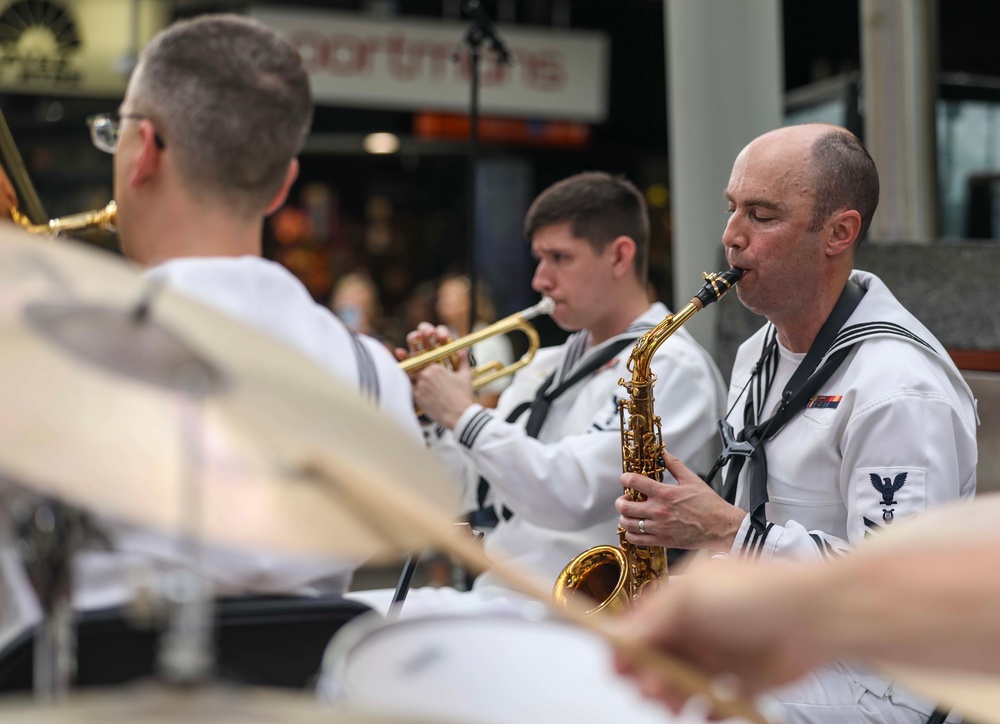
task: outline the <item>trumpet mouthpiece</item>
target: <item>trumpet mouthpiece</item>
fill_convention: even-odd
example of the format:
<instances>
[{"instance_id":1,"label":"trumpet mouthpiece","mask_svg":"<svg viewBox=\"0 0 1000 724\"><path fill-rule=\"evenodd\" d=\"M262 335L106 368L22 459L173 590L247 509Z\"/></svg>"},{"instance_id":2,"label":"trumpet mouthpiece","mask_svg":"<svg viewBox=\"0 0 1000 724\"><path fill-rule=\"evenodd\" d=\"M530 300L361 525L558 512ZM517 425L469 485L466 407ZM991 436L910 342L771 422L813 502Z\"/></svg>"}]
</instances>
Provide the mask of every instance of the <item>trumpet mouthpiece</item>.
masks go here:
<instances>
[{"instance_id":1,"label":"trumpet mouthpiece","mask_svg":"<svg viewBox=\"0 0 1000 724\"><path fill-rule=\"evenodd\" d=\"M551 315L555 308L555 303L550 297L543 297L540 302L524 311L521 315L523 319L530 319L542 315Z\"/></svg>"}]
</instances>

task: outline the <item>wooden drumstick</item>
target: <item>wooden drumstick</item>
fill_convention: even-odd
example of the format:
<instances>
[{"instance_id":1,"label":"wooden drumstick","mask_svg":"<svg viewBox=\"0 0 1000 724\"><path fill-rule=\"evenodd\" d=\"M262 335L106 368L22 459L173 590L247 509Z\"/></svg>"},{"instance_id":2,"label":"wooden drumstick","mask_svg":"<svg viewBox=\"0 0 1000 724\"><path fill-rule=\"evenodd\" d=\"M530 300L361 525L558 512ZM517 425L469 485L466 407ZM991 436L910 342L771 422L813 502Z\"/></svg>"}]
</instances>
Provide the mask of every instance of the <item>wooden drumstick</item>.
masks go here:
<instances>
[{"instance_id":1,"label":"wooden drumstick","mask_svg":"<svg viewBox=\"0 0 1000 724\"><path fill-rule=\"evenodd\" d=\"M759 724L768 723L752 703L742 699L722 697L708 675L662 652L626 639L603 625L600 617L585 616L587 607L575 600L565 607L552 605L551 590L540 579L503 561L492 561L471 540L455 535L451 520L424 500L401 487L395 487L385 495L377 495L379 488L377 481L370 481L365 470L350 470L340 461L333 462L320 452L304 468L316 477L378 536L398 547L400 539L396 529L403 529L419 535L435 547L452 555L468 568L478 573L488 570L514 589L546 604L556 615L593 633L630 658L654 670L692 696L703 696L716 714L740 717Z\"/></svg>"}]
</instances>

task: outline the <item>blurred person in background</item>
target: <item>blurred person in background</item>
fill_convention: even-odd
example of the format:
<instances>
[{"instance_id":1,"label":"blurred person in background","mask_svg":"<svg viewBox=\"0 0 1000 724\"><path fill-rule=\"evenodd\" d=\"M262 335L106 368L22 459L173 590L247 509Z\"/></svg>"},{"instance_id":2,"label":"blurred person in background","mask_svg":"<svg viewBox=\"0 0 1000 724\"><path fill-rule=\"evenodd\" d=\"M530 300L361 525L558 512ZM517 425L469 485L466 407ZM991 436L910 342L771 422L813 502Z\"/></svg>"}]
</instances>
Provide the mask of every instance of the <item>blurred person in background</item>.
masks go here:
<instances>
[{"instance_id":1,"label":"blurred person in background","mask_svg":"<svg viewBox=\"0 0 1000 724\"><path fill-rule=\"evenodd\" d=\"M465 337L471 332L481 330L496 320L495 308L482 281L477 286L477 320L472 330L469 329L470 317L470 283L468 277L461 275L449 275L444 277L438 285L435 306L438 321L451 331L453 338ZM478 342L470 348L475 365L499 362L506 367L514 361L514 352L510 341L506 335L494 335ZM510 377L506 376L489 383L478 390L478 401L483 407L495 408L501 392L510 384Z\"/></svg>"},{"instance_id":2,"label":"blurred person in background","mask_svg":"<svg viewBox=\"0 0 1000 724\"><path fill-rule=\"evenodd\" d=\"M330 308L349 329L357 333L381 338L380 330L382 313L378 289L371 277L366 271L361 270L348 273L337 280L330 301Z\"/></svg>"}]
</instances>

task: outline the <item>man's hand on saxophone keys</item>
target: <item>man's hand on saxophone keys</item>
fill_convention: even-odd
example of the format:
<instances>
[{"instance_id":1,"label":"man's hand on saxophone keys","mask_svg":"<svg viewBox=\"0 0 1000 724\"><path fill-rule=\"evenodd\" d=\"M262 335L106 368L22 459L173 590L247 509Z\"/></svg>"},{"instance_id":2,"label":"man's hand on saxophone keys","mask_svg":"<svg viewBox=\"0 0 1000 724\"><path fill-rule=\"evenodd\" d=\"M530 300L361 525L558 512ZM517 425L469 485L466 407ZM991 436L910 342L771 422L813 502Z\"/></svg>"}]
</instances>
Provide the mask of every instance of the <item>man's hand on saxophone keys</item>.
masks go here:
<instances>
[{"instance_id":1,"label":"man's hand on saxophone keys","mask_svg":"<svg viewBox=\"0 0 1000 724\"><path fill-rule=\"evenodd\" d=\"M615 505L620 515L620 525L625 529L628 542L637 545L692 549L705 549L728 552L746 515L744 511L727 503L698 476L667 451L663 451L666 469L677 483L661 482L633 473L626 473L621 476L622 485L645 495L647 499L643 501L634 501L626 495L617 498Z\"/></svg>"}]
</instances>

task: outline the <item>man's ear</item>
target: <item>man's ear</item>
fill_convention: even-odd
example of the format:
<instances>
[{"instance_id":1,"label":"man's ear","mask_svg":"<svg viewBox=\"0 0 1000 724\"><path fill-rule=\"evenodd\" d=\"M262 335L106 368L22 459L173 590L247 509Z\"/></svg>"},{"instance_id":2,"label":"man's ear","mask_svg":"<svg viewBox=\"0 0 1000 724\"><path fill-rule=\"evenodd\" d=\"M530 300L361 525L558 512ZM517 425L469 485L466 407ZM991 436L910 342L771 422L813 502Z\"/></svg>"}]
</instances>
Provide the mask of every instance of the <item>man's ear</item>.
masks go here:
<instances>
[{"instance_id":1,"label":"man's ear","mask_svg":"<svg viewBox=\"0 0 1000 724\"><path fill-rule=\"evenodd\" d=\"M612 256L613 268L613 272L616 278L620 278L632 272L633 261L636 254L636 242L630 237L622 235L614 239L609 245L609 249Z\"/></svg>"},{"instance_id":2,"label":"man's ear","mask_svg":"<svg viewBox=\"0 0 1000 724\"><path fill-rule=\"evenodd\" d=\"M273 213L284 204L291 187L297 178L299 171L299 162L297 158L293 158L289 163L285 178L281 187L269 203L265 212L265 217Z\"/></svg>"},{"instance_id":3,"label":"man's ear","mask_svg":"<svg viewBox=\"0 0 1000 724\"><path fill-rule=\"evenodd\" d=\"M854 248L861 229L861 220L860 213L855 210L848 210L835 213L831 219L831 232L826 244L826 252L828 256L837 256Z\"/></svg>"},{"instance_id":4,"label":"man's ear","mask_svg":"<svg viewBox=\"0 0 1000 724\"><path fill-rule=\"evenodd\" d=\"M162 151L157 140L157 133L152 123L144 119L139 121L138 131L140 140L140 145L136 162L133 165L129 177L129 181L132 186L138 186L156 173L159 166L160 155Z\"/></svg>"}]
</instances>

